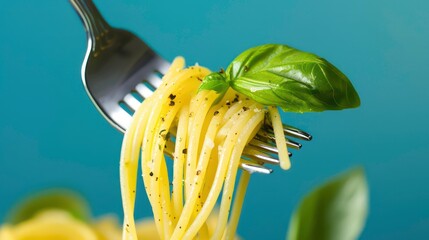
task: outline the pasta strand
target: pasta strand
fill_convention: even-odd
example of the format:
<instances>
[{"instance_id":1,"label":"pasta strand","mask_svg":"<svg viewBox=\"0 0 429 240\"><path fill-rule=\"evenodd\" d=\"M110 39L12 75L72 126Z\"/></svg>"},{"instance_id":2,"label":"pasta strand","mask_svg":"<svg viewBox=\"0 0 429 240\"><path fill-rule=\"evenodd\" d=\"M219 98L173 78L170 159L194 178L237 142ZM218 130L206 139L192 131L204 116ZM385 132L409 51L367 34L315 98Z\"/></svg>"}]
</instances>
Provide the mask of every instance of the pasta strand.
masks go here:
<instances>
[{"instance_id":1,"label":"pasta strand","mask_svg":"<svg viewBox=\"0 0 429 240\"><path fill-rule=\"evenodd\" d=\"M280 162L280 167L285 170L289 169L291 165L288 153L285 136L284 137L283 126L281 120L281 118L277 107L271 106L269 107L268 107L273 127L276 145L278 149L278 153Z\"/></svg>"}]
</instances>

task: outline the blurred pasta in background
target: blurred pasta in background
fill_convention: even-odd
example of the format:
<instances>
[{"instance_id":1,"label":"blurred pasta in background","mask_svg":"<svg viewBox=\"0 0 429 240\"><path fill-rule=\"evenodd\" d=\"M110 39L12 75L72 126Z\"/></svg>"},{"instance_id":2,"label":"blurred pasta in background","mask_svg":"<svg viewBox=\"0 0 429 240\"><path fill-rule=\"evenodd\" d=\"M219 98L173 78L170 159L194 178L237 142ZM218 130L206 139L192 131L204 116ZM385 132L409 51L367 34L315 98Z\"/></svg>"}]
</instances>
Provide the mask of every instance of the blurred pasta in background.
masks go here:
<instances>
[{"instance_id":1,"label":"blurred pasta in background","mask_svg":"<svg viewBox=\"0 0 429 240\"><path fill-rule=\"evenodd\" d=\"M89 208L85 200L76 193L69 190L59 189L47 190L32 195L23 201L19 203L12 209L7 222L0 226L0 239L3 240L120 240L122 237L122 225L117 216L110 214L95 218L90 217L90 213ZM138 240L155 240L160 239L153 219L149 218L137 221L136 226ZM212 214L208 221L209 232L213 232L215 224L217 220L217 214Z\"/></svg>"},{"instance_id":2,"label":"blurred pasta in background","mask_svg":"<svg viewBox=\"0 0 429 240\"><path fill-rule=\"evenodd\" d=\"M119 219L114 215L107 215L95 218L91 217L88 205L84 199L76 193L69 190L59 189L53 189L33 194L12 208L6 222L0 225L0 240L122 240L122 227ZM286 239L291 240L337 239L346 240L358 239L365 225L368 212L368 186L363 168L355 168L339 175L319 186L305 196L301 201L291 217ZM136 221L136 234L138 240L155 240L160 239L155 223L152 218ZM209 237L213 235L218 219L219 212L216 208L207 220L208 232ZM234 239L241 239L236 235Z\"/></svg>"}]
</instances>

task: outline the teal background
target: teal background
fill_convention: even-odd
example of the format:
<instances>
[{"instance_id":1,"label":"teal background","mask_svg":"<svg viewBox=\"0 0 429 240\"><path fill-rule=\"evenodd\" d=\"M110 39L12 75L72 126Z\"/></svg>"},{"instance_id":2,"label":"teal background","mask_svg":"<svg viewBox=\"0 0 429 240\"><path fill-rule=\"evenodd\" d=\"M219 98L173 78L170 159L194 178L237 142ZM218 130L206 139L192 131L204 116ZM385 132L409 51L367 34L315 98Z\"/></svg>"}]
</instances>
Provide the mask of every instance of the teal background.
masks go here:
<instances>
[{"instance_id":1,"label":"teal background","mask_svg":"<svg viewBox=\"0 0 429 240\"><path fill-rule=\"evenodd\" d=\"M223 0L209 1L108 0L95 2L111 25L131 30L143 38L164 57L170 60L177 55L185 56L189 64L197 62L216 70L227 65L236 55L249 47L265 43L283 43L323 56L343 71L351 79L361 98L361 108L346 111L302 114L283 114L284 121L314 134L314 140L293 155L291 171L284 172L277 168L271 176L254 175L250 184L238 232L246 239L284 239L292 211L304 194L330 177L356 165L364 165L370 186L370 213L361 239L429 239L429 149L428 110L429 2L422 0L399 1L395 0L326 1L304 0ZM122 135L107 124L90 102L80 81L80 68L86 49L86 36L81 23L68 1L49 0L43 1L20 0L0 2L0 15L0 220L13 203L34 191L56 186L68 187L79 191L90 201L95 216L110 212L121 213L118 173L118 162ZM141 192L136 216L148 216L151 211Z\"/></svg>"}]
</instances>

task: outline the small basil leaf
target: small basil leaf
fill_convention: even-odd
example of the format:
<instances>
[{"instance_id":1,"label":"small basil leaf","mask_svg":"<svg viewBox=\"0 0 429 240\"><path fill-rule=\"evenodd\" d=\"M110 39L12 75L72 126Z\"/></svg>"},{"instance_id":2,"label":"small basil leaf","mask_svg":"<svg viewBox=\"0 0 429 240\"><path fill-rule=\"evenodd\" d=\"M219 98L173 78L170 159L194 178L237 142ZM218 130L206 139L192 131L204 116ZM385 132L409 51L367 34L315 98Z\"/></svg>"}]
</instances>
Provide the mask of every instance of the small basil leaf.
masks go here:
<instances>
[{"instance_id":1,"label":"small basil leaf","mask_svg":"<svg viewBox=\"0 0 429 240\"><path fill-rule=\"evenodd\" d=\"M312 240L316 239L323 240L353 240L358 238L365 224L368 210L368 188L365 177L364 172L362 168L356 168L345 173L337 177L316 189L303 199L293 215L290 222L287 240Z\"/></svg>"},{"instance_id":2,"label":"small basil leaf","mask_svg":"<svg viewBox=\"0 0 429 240\"><path fill-rule=\"evenodd\" d=\"M212 72L214 73L211 73L205 77L204 78L198 90L199 93L202 90L212 90L216 91L219 95L216 100L215 103L217 103L224 95L228 89L229 85L226 81L225 75L222 74L217 72Z\"/></svg>"},{"instance_id":3,"label":"small basil leaf","mask_svg":"<svg viewBox=\"0 0 429 240\"><path fill-rule=\"evenodd\" d=\"M227 80L232 88L265 105L276 105L281 107L284 111L301 112L333 110L337 110L356 107L360 105L360 99L349 79L334 66L324 59L313 54L300 51L285 45L268 44L249 49L238 56L229 66L226 71Z\"/></svg>"},{"instance_id":4,"label":"small basil leaf","mask_svg":"<svg viewBox=\"0 0 429 240\"><path fill-rule=\"evenodd\" d=\"M217 92L217 93L221 93L226 92L229 86L227 82L226 81L225 76L220 73L216 72L213 72L206 76L205 76L198 90L198 91L205 90L213 90Z\"/></svg>"},{"instance_id":5,"label":"small basil leaf","mask_svg":"<svg viewBox=\"0 0 429 240\"><path fill-rule=\"evenodd\" d=\"M89 207L86 201L79 195L69 190L61 189L51 189L53 190L48 190L32 195L16 205L10 212L8 215L7 220L9 223L14 224L24 221L31 218L36 214L41 211L49 209L60 209L66 211L71 214L75 218L80 220L87 221L90 219L90 214Z\"/></svg>"}]
</instances>

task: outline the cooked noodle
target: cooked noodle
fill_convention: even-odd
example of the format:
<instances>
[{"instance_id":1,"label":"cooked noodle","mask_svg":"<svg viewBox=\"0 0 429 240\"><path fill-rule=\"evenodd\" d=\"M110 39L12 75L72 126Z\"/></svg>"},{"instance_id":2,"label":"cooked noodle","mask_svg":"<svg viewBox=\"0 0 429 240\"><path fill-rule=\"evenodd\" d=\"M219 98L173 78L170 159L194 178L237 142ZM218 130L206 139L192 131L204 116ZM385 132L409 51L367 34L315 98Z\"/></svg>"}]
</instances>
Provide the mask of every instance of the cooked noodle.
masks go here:
<instances>
[{"instance_id":1,"label":"cooked noodle","mask_svg":"<svg viewBox=\"0 0 429 240\"><path fill-rule=\"evenodd\" d=\"M250 174L244 171L235 197L233 209L230 213L237 174L244 147L255 135L263 123L267 111L263 106L231 89L217 102L218 95L215 91L207 90L197 91L202 79L211 72L205 68L198 66L186 68L183 58L176 58L163 80L162 84L153 95L145 100L134 114L132 123L125 135L123 143L120 166L121 186L124 214L123 239L137 239L134 220L134 210L138 162L141 158L142 175L147 195L153 210L154 220L161 239L193 239L197 236L201 239L210 239L234 238L243 201ZM271 116L278 149L282 167L287 169L290 165L280 119L277 108L270 106L269 111ZM216 226L213 230L208 228L206 223L215 206L219 196L222 196ZM173 179L169 179L167 165L171 164L163 152L171 152L173 161Z\"/></svg>"}]
</instances>

